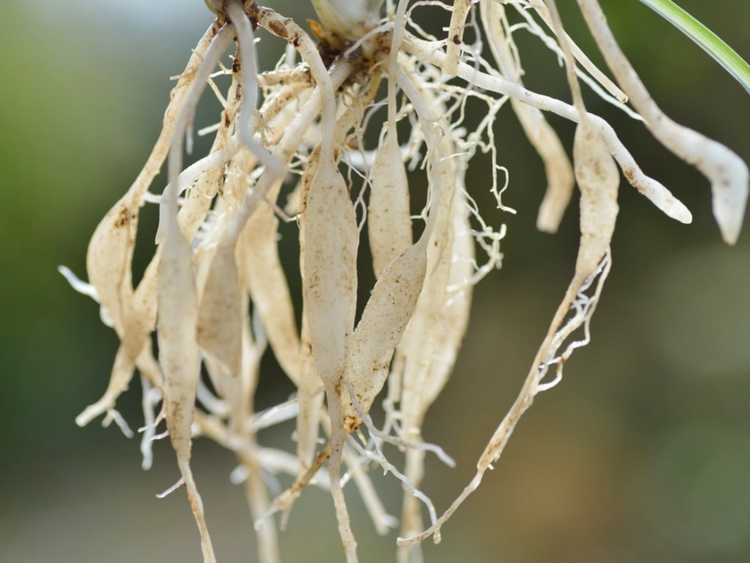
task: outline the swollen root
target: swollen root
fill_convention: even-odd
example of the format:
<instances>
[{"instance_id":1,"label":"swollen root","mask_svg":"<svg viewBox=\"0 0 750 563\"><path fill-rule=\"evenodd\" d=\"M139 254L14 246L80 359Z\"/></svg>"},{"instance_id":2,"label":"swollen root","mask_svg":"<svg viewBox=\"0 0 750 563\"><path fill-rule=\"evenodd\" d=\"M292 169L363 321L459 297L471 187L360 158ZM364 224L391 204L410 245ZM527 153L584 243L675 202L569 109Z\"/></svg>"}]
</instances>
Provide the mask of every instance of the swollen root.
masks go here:
<instances>
[{"instance_id":1,"label":"swollen root","mask_svg":"<svg viewBox=\"0 0 750 563\"><path fill-rule=\"evenodd\" d=\"M348 563L358 562L357 543L344 490L360 494L376 532L383 535L399 527L397 558L400 563L423 562L420 542L430 537L440 542L442 528L500 458L513 431L538 394L556 388L574 352L591 341L591 323L611 267L621 177L673 220L690 224L693 215L664 185L644 172L605 118L587 111L586 96L594 93L641 122L668 148L703 172L713 184L715 216L728 243L737 239L748 193L748 167L729 149L669 120L657 107L618 46L596 0L577 0L616 81L597 68L567 33L554 0L390 1L387 17L381 0L312 0L321 22L311 22L312 36L296 22L252 0L206 0L217 19L197 45L169 100L160 135L139 177L96 227L87 252L88 283L61 266L60 272L75 290L98 302L102 323L113 329L120 341L104 395L75 418L81 427L99 417L131 436L133 432L115 407L138 371L142 384L143 423L140 444L143 470L154 466L154 441L170 437L181 479L164 495L184 486L198 529L205 563L215 561L205 510L190 466L194 439L203 436L233 453L239 465L229 479L243 489L257 537L257 562L280 563L279 534L309 484L331 493L343 555ZM514 404L502 419L476 464L476 474L444 513L439 514L423 479L435 461L453 467L457 463L423 429L430 410L452 374L469 321L473 286L503 265L504 213L517 213L507 204L512 175L504 166L494 122L504 117L509 104L544 164L548 186L536 219L539 230L556 232L578 185L580 242L572 278ZM516 33L530 32L565 66L570 102L528 90ZM267 348L297 389L289 401L256 413L255 394ZM159 204L160 218L154 254L140 281L133 283L132 265L140 208ZM370 474L374 468L397 480L403 490L400 522L388 513ZM292 451L263 446L264 430L287 422L294 426ZM257 48L272 36L286 43L285 53L273 68L260 69ZM183 148L192 149L192 130L215 137L208 153L184 168ZM544 113L560 116L576 127L571 157ZM222 111L207 123L196 124L196 106L206 90L218 100ZM284 265L282 240L298 236L300 280ZM438 37L425 32L423 13L444 17L445 33ZM357 266L368 251L376 279L370 288ZM162 192L148 190L169 156L168 179ZM476 195L483 189L492 194L493 209L481 210ZM371 409L381 400L385 416L381 427ZM302 304L291 295L294 287L302 287ZM394 448L402 455L403 467L390 456ZM275 477L292 479L285 491ZM466 185L469 169L478 182ZM486 44L493 60L482 58Z\"/></svg>"},{"instance_id":2,"label":"swollen root","mask_svg":"<svg viewBox=\"0 0 750 563\"><path fill-rule=\"evenodd\" d=\"M616 41L597 0L577 0L598 46L619 83L629 96L633 104L643 117L646 125L656 138L667 148L702 172L710 180L713 194L713 211L725 241L733 245L738 239L745 211L750 179L747 165L728 148L692 130L678 124L665 115L654 101Z\"/></svg>"}]
</instances>

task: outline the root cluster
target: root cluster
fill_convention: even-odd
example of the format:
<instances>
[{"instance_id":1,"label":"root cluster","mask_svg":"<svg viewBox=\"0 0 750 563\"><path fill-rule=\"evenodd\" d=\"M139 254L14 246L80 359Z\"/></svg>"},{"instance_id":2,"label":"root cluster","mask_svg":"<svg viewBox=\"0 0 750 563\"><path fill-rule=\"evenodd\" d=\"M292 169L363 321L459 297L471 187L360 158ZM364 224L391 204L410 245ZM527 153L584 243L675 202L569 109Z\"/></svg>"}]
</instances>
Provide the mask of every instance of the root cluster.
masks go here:
<instances>
[{"instance_id":1,"label":"root cluster","mask_svg":"<svg viewBox=\"0 0 750 563\"><path fill-rule=\"evenodd\" d=\"M81 427L100 416L130 432L115 404L138 372L142 383L144 422L141 435L144 470L153 465L152 441L169 436L200 534L205 562L215 561L203 504L190 468L192 440L198 435L215 441L238 457L232 481L243 484L258 536L258 561L279 562L276 513L284 525L296 500L310 484L331 491L347 562L357 561L357 546L343 491L350 481L363 498L377 533L386 534L400 522L399 562L421 562L420 541L440 538L441 528L499 458L515 426L538 394L556 386L573 351L590 341L590 323L612 264L611 242L618 213L620 175L669 217L688 224L692 214L666 187L643 172L608 122L586 110L584 87L640 121L669 149L704 173L712 185L715 214L724 238L732 244L739 234L748 188L748 167L726 147L670 120L659 110L618 45L596 0L577 0L615 80L596 67L566 33L553 0L388 1L383 17L379 1L352 2L350 11L336 12L337 0L315 0L321 19L312 36L292 20L251 1L208 2L218 17L198 43L170 98L160 135L141 173L97 227L87 251L88 284L61 270L74 288L99 302L103 322L117 333L120 343L106 392L76 419ZM502 199L509 182L492 128L507 102L543 162L549 183L537 218L540 230L556 232L577 184L580 192L580 248L572 279L518 397L478 459L476 476L442 516L421 487L427 457L454 464L441 447L424 441L421 428L430 407L450 376L469 318L473 285L502 265L503 213L514 212ZM565 65L573 104L530 91L523 86L524 67L513 36L531 32ZM298 390L293 399L261 413L253 411L260 361L268 347ZM223 107L220 116L197 133L215 136L209 153L183 168L184 146L191 147L196 105L207 86ZM141 280L133 280L132 262L141 208L158 204L160 216L154 255ZM302 307L298 313L279 254L280 224L294 222L299 236ZM400 520L387 513L367 472L379 467L403 483L404 499ZM295 453L260 446L261 430L294 419ZM358 317L358 257L367 244L376 278ZM285 55L273 69L258 69L257 40L270 41L272 36L285 42ZM577 124L572 161L544 114L552 112ZM291 474L294 484L274 499L269 491L269 476ZM436 12L449 26L442 36L429 35L422 22ZM469 166L487 166L486 186L465 186ZM482 213L472 194L485 188L495 197L496 208ZM167 159L168 185L162 190L148 191ZM386 417L378 427L369 412L380 397ZM389 447L405 452L405 467L399 468L387 456ZM426 190L415 179L420 169L427 176Z\"/></svg>"}]
</instances>

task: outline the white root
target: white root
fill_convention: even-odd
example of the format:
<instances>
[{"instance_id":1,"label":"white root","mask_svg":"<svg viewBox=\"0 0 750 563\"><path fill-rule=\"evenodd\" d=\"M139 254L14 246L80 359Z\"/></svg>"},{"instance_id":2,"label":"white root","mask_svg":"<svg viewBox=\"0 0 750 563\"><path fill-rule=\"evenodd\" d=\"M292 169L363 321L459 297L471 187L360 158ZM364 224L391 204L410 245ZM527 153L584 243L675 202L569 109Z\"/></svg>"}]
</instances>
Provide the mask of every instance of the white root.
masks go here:
<instances>
[{"instance_id":1,"label":"white root","mask_svg":"<svg viewBox=\"0 0 750 563\"><path fill-rule=\"evenodd\" d=\"M543 0L529 0L534 9L549 28L554 32L559 44L567 43L576 62L583 68L612 96L619 102L625 105L629 100L627 94L620 89L603 71L599 69L571 38L564 29L560 30L556 29L551 16ZM515 6L524 14L525 10L519 6Z\"/></svg>"},{"instance_id":2,"label":"white root","mask_svg":"<svg viewBox=\"0 0 750 563\"><path fill-rule=\"evenodd\" d=\"M713 194L713 211L723 237L727 243L733 244L737 241L744 217L747 202L750 177L747 166L738 156L725 146L710 139L697 132L678 124L665 115L653 99L616 41L597 0L578 0L579 6L600 49L616 78L644 119L647 127L660 142L678 156L701 171L711 182Z\"/></svg>"},{"instance_id":3,"label":"white root","mask_svg":"<svg viewBox=\"0 0 750 563\"><path fill-rule=\"evenodd\" d=\"M363 467L366 458L360 459L348 444L343 448L342 457L348 468L348 472L352 477L378 534L385 535L396 525L396 520L388 514L372 482ZM329 417L324 413L321 418L323 428L330 436L332 431Z\"/></svg>"},{"instance_id":4,"label":"white root","mask_svg":"<svg viewBox=\"0 0 750 563\"><path fill-rule=\"evenodd\" d=\"M574 178L572 166L559 138L540 110L513 98L511 102L513 109L521 124L528 139L543 160L548 184L537 218L537 227L543 232L556 233L571 198L574 186ZM503 75L509 80L522 84L522 70L519 62L513 55L511 44L512 38L507 29L508 25L503 5L493 0L481 0L480 5L482 20L491 51Z\"/></svg>"},{"instance_id":5,"label":"white root","mask_svg":"<svg viewBox=\"0 0 750 563\"><path fill-rule=\"evenodd\" d=\"M296 476L300 474L301 470L297 457L294 455L282 450L267 448L258 448L255 453L258 461L264 470L273 474L278 473L282 473L292 476ZM330 482L328 474L325 468L321 468L310 481L310 484L319 487L324 490L330 490ZM230 479L233 484L241 484L248 478L248 469L243 465L239 465L232 472ZM255 518L256 522L266 517L267 512Z\"/></svg>"},{"instance_id":6,"label":"white root","mask_svg":"<svg viewBox=\"0 0 750 563\"><path fill-rule=\"evenodd\" d=\"M631 185L669 217L683 223L692 223L692 216L689 210L659 182L645 175L610 125L600 117L589 113L589 118L604 140L610 152L618 163L625 177ZM523 102L543 111L548 111L575 122L580 119L575 107L550 97L531 92L518 84L497 76L492 76L464 63L459 63L458 76L479 88L516 98ZM446 56L431 43L412 37L407 37L404 42L405 49L423 61L440 67Z\"/></svg>"},{"instance_id":7,"label":"white root","mask_svg":"<svg viewBox=\"0 0 750 563\"><path fill-rule=\"evenodd\" d=\"M142 405L144 416L144 425L142 429L138 429L144 434L141 441L142 467L143 470L150 470L153 464L153 455L152 444L155 439L157 426L159 421L158 417L154 416L154 408L161 400L161 394L149 381L147 377L141 375L142 393Z\"/></svg>"},{"instance_id":8,"label":"white root","mask_svg":"<svg viewBox=\"0 0 750 563\"><path fill-rule=\"evenodd\" d=\"M442 67L444 73L449 76L455 76L457 73L463 39L465 23L474 0L454 0L451 19L448 34L446 57Z\"/></svg>"},{"instance_id":9,"label":"white root","mask_svg":"<svg viewBox=\"0 0 750 563\"><path fill-rule=\"evenodd\" d=\"M281 165L267 149L255 139L255 131L258 119L257 113L258 99L258 68L253 27L239 0L230 0L226 7L226 12L236 31L238 40L241 59L243 82L242 94L243 102L239 117L238 133L241 141L258 159L267 169L278 175L282 174Z\"/></svg>"}]
</instances>

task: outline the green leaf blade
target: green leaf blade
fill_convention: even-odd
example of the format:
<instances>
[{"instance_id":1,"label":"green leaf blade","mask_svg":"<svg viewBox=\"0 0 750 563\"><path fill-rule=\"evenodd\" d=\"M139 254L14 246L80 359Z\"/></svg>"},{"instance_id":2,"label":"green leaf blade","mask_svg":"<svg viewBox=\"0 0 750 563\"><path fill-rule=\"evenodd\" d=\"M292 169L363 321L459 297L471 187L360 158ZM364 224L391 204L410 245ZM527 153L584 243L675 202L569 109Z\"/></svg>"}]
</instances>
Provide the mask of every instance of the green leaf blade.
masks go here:
<instances>
[{"instance_id":1,"label":"green leaf blade","mask_svg":"<svg viewBox=\"0 0 750 563\"><path fill-rule=\"evenodd\" d=\"M705 51L744 87L750 95L750 64L731 47L707 27L685 10L671 0L639 0L645 5L653 10L681 31Z\"/></svg>"}]
</instances>

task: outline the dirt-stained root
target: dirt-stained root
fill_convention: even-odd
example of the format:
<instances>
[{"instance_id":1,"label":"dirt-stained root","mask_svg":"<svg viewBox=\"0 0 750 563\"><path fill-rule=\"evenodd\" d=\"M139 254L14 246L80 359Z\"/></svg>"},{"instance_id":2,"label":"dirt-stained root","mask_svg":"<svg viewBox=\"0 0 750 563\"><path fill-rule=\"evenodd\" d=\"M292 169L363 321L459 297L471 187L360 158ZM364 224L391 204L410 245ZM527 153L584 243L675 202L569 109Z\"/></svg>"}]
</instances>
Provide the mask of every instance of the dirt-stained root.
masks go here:
<instances>
[{"instance_id":1,"label":"dirt-stained root","mask_svg":"<svg viewBox=\"0 0 750 563\"><path fill-rule=\"evenodd\" d=\"M309 484L331 493L343 555L348 563L358 562L357 540L344 493L357 491L377 533L400 529L395 556L400 563L423 562L420 541L440 541L443 527L499 460L515 428L539 394L559 386L574 352L591 342L591 322L611 270L621 177L670 218L689 225L693 215L661 182L646 175L605 117L587 111L589 89L646 126L664 145L705 174L712 184L715 215L727 243L738 240L748 190L747 165L726 147L668 119L655 104L617 44L596 0L577 1L618 84L596 67L566 31L554 0L457 0L447 3L397 1L387 16L380 0L313 0L319 19L307 31L298 23L253 0L209 0L217 19L199 42L170 97L159 137L138 178L97 225L87 251L88 284L63 267L59 270L75 289L97 301L103 323L114 330L120 342L104 395L75 419L82 427L101 415L105 425L115 422L127 437L135 435L115 405L138 371L143 388L142 467L153 466L156 439L170 437L181 479L160 498L183 486L198 529L204 563L216 562L206 512L190 465L195 437L210 439L237 456L231 482L242 485L257 537L257 562L281 563L280 533ZM422 487L435 459L452 467L457 463L423 430L431 408L453 373L468 324L474 285L502 266L506 213L529 213L512 207L514 172L505 168L502 148L509 140L496 138L495 120L506 119L508 103L546 168L547 188L536 220L539 230L555 233L574 194L579 194L579 247L571 278L516 399L476 460L476 474L442 514ZM522 85L526 73L510 21L517 19L564 63L572 103L534 92ZM282 403L256 413L255 396L266 351L270 351L297 391ZM160 219L153 256L140 280L133 280L132 263L141 207L159 204ZM399 521L389 514L372 477L374 469L398 480L404 492ZM271 69L260 69L256 40L271 35L286 42L285 56ZM290 451L264 445L266 429L289 421L294 428ZM215 95L223 107L211 122L196 124L195 109L205 90ZM549 111L575 126L572 159L545 115ZM215 136L209 152L183 167L183 148L191 149L193 133ZM426 33L422 14L449 9L450 26L437 37ZM268 479L282 473L293 481L282 493L271 495ZM298 237L300 279L286 266ZM148 191L168 158L165 189ZM369 251L375 282L358 268ZM478 194L485 189L494 201L489 209L480 208ZM492 61L482 58L481 43L489 46ZM466 186L469 169L476 183Z\"/></svg>"}]
</instances>

